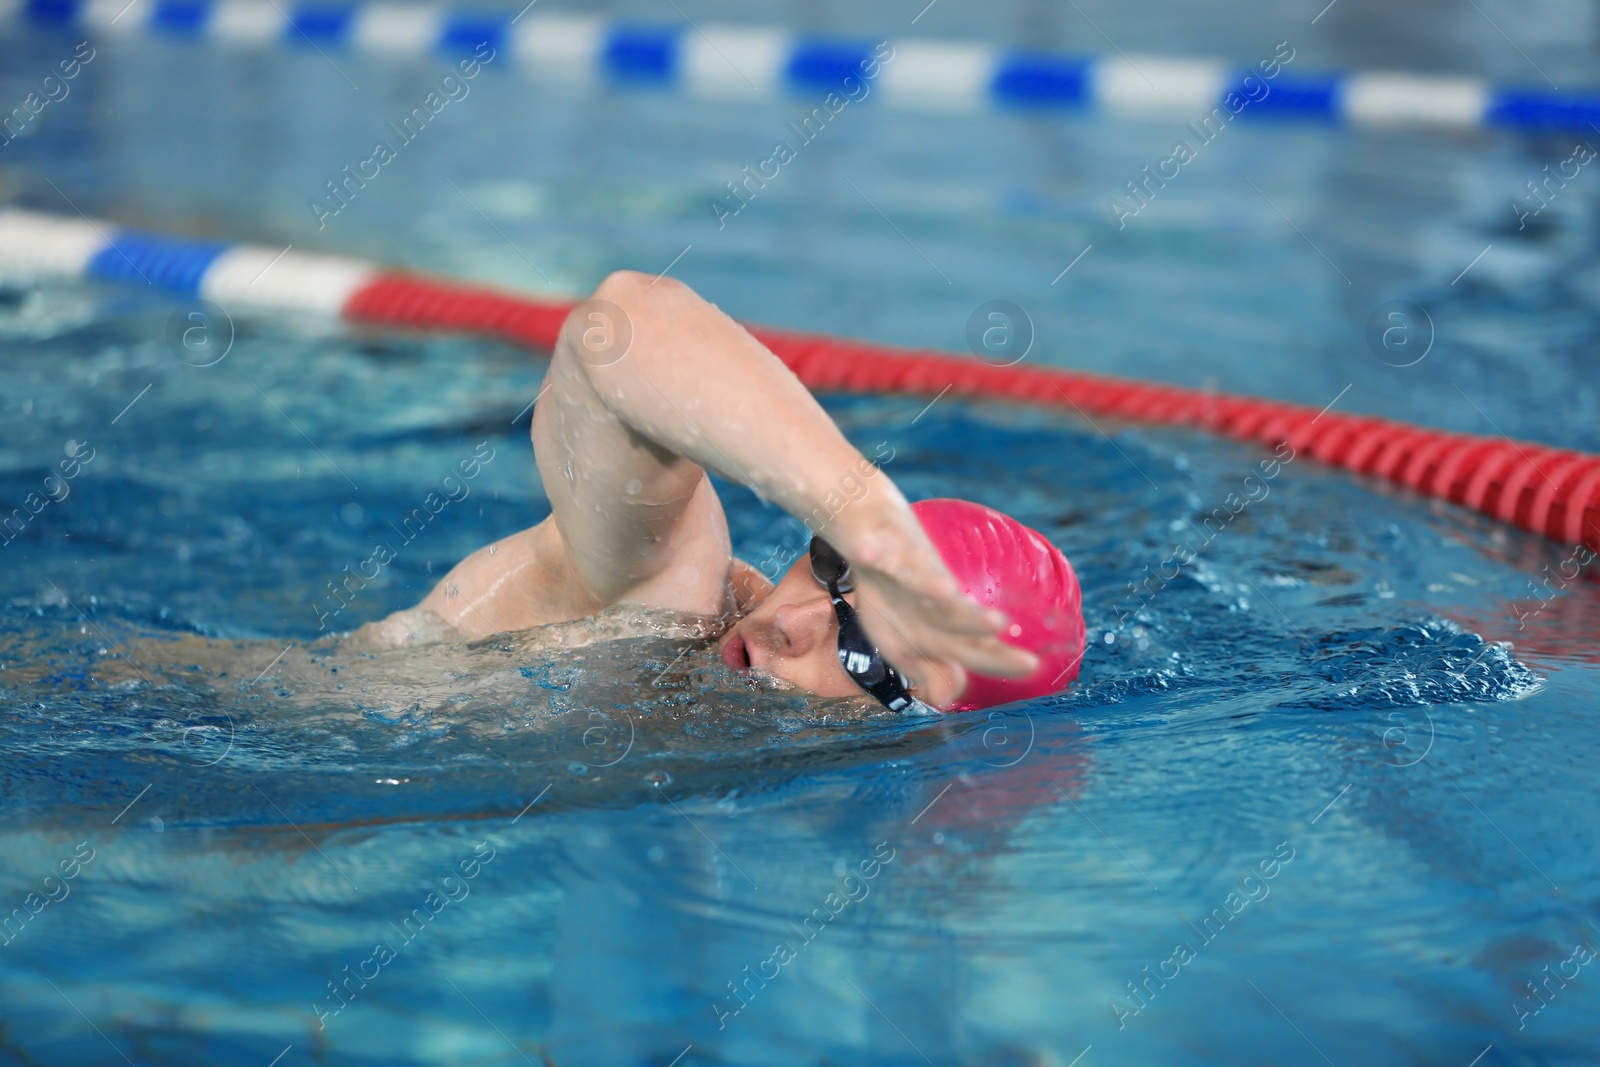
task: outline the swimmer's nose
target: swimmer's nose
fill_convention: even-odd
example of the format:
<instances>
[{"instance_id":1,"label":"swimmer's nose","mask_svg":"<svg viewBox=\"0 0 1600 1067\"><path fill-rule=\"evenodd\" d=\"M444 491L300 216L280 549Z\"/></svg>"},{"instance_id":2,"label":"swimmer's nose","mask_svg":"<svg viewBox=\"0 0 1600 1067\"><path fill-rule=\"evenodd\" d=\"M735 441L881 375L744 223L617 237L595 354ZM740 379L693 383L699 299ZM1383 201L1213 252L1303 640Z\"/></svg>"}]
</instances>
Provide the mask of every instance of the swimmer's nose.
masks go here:
<instances>
[{"instance_id":1,"label":"swimmer's nose","mask_svg":"<svg viewBox=\"0 0 1600 1067\"><path fill-rule=\"evenodd\" d=\"M831 634L835 618L831 602L826 596L809 599L800 603L785 605L777 609L774 619L777 628L783 639L786 653L797 656L804 656Z\"/></svg>"}]
</instances>

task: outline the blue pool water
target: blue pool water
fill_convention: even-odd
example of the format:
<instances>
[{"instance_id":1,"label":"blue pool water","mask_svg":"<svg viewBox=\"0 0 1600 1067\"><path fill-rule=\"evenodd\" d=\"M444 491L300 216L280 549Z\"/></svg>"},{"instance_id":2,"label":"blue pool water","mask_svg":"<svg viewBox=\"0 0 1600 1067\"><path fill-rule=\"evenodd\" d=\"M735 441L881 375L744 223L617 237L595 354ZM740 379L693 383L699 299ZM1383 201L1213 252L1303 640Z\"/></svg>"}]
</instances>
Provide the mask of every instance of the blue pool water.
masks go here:
<instances>
[{"instance_id":1,"label":"blue pool water","mask_svg":"<svg viewBox=\"0 0 1600 1067\"><path fill-rule=\"evenodd\" d=\"M237 315L227 357L206 368L177 360L166 339L177 301L141 288L41 285L0 289L0 501L12 508L72 454L81 471L0 555L0 919L0 1063L9 1064L1192 1064L1586 1064L1600 1057L1600 973L1579 946L1600 946L1596 586L1558 578L1573 549L1296 458L1175 582L1125 620L1126 590L1238 487L1264 453L1203 436L946 398L828 399L829 410L910 496L961 495L1002 507L1049 534L1079 569L1092 648L1070 693L980 714L908 721L742 686L691 641L639 637L556 654L505 641L375 659L315 644L335 579L480 446L494 459L331 625L345 628L411 604L462 554L546 515L526 437L543 363L503 344L361 331L309 319ZM1584 171L1523 231L1509 205L1575 139L1375 133L1241 121L1119 231L1105 204L1180 134L1179 121L848 110L722 230L708 205L809 103L736 104L540 85L495 67L320 232L306 203L441 71L304 50L247 56L134 40L105 46L73 90L0 160L6 200L177 232L334 251L535 291L580 292L615 267L666 268L750 320L960 350L973 309L1001 298L1025 308L1038 337L1028 359L1600 451L1593 355L1600 314L1600 176ZM1381 15L1347 1L1327 14L1232 5L1160 16L1082 6L1125 49L1256 58L1287 38L1309 69L1387 65L1533 81L1580 82L1594 70L1593 8L1553 2L1526 16L1487 3ZM914 31L1102 50L1079 16L1025 3L970 9L945 0ZM736 487L723 486L738 552L757 564L793 555L803 528ZM1365 342L1373 310L1395 299L1426 308L1436 335L1414 366ZM73 38L15 32L0 43L0 90L9 101ZM876 6L838 13L843 30L898 32L915 12ZM778 8L720 15L784 23Z\"/></svg>"}]
</instances>

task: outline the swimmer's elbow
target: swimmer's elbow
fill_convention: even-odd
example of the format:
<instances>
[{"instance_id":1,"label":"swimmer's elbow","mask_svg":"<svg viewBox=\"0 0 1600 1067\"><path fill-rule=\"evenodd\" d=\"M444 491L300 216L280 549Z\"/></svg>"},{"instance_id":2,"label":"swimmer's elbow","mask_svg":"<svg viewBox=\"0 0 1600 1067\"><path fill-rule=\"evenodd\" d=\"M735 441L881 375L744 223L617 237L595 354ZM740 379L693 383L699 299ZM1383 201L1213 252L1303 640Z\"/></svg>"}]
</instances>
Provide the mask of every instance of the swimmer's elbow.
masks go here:
<instances>
[{"instance_id":1,"label":"swimmer's elbow","mask_svg":"<svg viewBox=\"0 0 1600 1067\"><path fill-rule=\"evenodd\" d=\"M630 343L646 323L659 320L682 309L686 301L697 299L687 285L674 279L630 270L619 270L611 273L599 284L589 298L578 306L568 323L586 332L591 349L595 341L604 342L608 331L612 332L619 343ZM582 342L585 336L581 333L572 340Z\"/></svg>"},{"instance_id":2,"label":"swimmer's elbow","mask_svg":"<svg viewBox=\"0 0 1600 1067\"><path fill-rule=\"evenodd\" d=\"M631 313L635 310L648 312L652 307L675 303L692 294L692 290L684 283L666 275L656 275L630 270L616 270L607 275L593 293L591 298L611 301Z\"/></svg>"},{"instance_id":3,"label":"swimmer's elbow","mask_svg":"<svg viewBox=\"0 0 1600 1067\"><path fill-rule=\"evenodd\" d=\"M652 295L649 276L635 271L621 270L610 273L590 295L571 310L563 323L554 356L558 364L565 364L586 378L593 378L589 372L618 362L631 349L637 323L651 315Z\"/></svg>"},{"instance_id":4,"label":"swimmer's elbow","mask_svg":"<svg viewBox=\"0 0 1600 1067\"><path fill-rule=\"evenodd\" d=\"M651 276L638 271L628 270L617 270L608 274L594 290L591 299L606 300L626 309L637 306L648 299L651 286Z\"/></svg>"},{"instance_id":5,"label":"swimmer's elbow","mask_svg":"<svg viewBox=\"0 0 1600 1067\"><path fill-rule=\"evenodd\" d=\"M565 319L555 358L591 381L616 378L618 373L607 369L626 367L626 376L639 373L641 356L658 346L640 346L641 335L669 336L688 323L680 318L704 303L686 284L667 277L620 269L607 275L587 299L579 303Z\"/></svg>"},{"instance_id":6,"label":"swimmer's elbow","mask_svg":"<svg viewBox=\"0 0 1600 1067\"><path fill-rule=\"evenodd\" d=\"M635 338L646 332L651 324L672 320L678 325L684 325L714 309L688 285L672 277L619 269L609 274L594 291L590 300L620 314L618 330Z\"/></svg>"}]
</instances>

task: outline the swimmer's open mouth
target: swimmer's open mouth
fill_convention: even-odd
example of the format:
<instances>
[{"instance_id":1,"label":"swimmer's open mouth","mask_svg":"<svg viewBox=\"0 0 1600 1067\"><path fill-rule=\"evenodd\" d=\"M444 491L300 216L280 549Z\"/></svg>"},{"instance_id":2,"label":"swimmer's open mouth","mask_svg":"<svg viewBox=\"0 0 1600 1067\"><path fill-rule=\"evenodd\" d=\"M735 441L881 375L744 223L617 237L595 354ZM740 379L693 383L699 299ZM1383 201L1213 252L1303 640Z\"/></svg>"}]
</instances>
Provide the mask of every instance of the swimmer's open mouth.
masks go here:
<instances>
[{"instance_id":1,"label":"swimmer's open mouth","mask_svg":"<svg viewBox=\"0 0 1600 1067\"><path fill-rule=\"evenodd\" d=\"M751 669L751 663L748 647L742 634L734 633L724 645L721 651L721 657L726 666L741 671L747 671Z\"/></svg>"}]
</instances>

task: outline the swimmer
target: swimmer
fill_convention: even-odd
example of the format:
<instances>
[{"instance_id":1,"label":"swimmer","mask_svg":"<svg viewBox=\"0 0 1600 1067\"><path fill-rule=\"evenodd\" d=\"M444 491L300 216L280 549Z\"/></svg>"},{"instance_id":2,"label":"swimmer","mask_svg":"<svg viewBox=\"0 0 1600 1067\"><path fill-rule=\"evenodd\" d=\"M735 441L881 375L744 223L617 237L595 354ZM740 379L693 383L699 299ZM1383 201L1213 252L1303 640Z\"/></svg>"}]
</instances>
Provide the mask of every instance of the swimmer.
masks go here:
<instances>
[{"instance_id":1,"label":"swimmer","mask_svg":"<svg viewBox=\"0 0 1600 1067\"><path fill-rule=\"evenodd\" d=\"M1075 677L1085 642L1078 587L1069 562L1043 536L998 512L961 500L907 502L891 480L853 447L796 376L742 327L680 282L618 271L566 319L531 423L535 461L553 512L544 522L479 549L454 567L418 606L362 628L357 640L384 647L497 634L582 619L626 602L671 612L736 619L717 639L724 664L823 696L870 695L891 710L968 710L1058 691ZM741 483L807 524L814 540L776 586L732 554L728 523L707 471Z\"/></svg>"}]
</instances>

